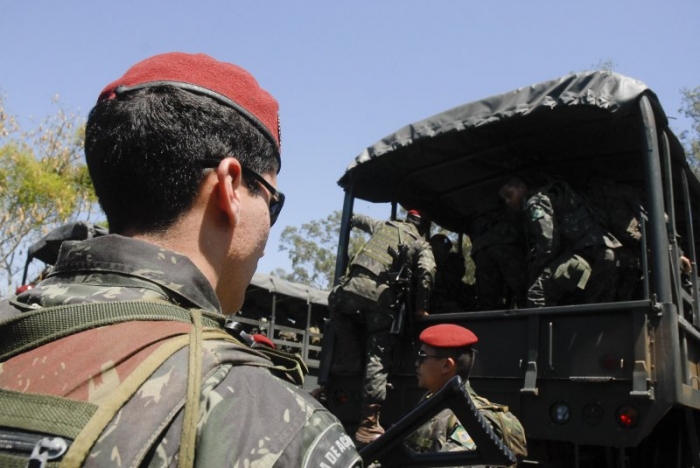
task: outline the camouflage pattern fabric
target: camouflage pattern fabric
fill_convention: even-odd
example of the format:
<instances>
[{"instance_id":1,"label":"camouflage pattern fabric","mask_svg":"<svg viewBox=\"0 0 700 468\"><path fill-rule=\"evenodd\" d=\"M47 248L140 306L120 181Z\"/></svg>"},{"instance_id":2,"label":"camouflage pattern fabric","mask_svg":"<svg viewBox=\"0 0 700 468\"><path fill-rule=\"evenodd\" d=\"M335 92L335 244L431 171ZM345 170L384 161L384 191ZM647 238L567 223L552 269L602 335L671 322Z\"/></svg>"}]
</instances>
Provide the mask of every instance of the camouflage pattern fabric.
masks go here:
<instances>
[{"instance_id":1,"label":"camouflage pattern fabric","mask_svg":"<svg viewBox=\"0 0 700 468\"><path fill-rule=\"evenodd\" d=\"M617 264L614 299L622 301L632 299L641 282L642 275L641 264L641 241L642 235L640 221L640 214L645 211L642 203L643 195L641 191L631 186L616 183L610 180L595 179L590 182L584 196L603 223L623 245L616 252Z\"/></svg>"},{"instance_id":2,"label":"camouflage pattern fabric","mask_svg":"<svg viewBox=\"0 0 700 468\"><path fill-rule=\"evenodd\" d=\"M445 409L432 418L407 438L404 442L407 447L419 453L440 452L447 452L475 450L476 446L471 437L457 419L451 410ZM466 382L465 387L476 407L489 425L511 451L518 457L523 457L527 455L527 444L524 429L516 417L505 406L490 402L488 399L478 396L471 386ZM430 398L430 394L426 394L420 401Z\"/></svg>"},{"instance_id":3,"label":"camouflage pattern fabric","mask_svg":"<svg viewBox=\"0 0 700 468\"><path fill-rule=\"evenodd\" d=\"M530 290L528 290L527 305L533 307L556 305L564 298L574 293L578 295L577 301L588 303L595 302L608 295L608 290L614 287L612 280L615 273L615 250L622 245L595 221L588 208L578 196L561 180L527 195L524 204L526 230L530 248L528 260Z\"/></svg>"},{"instance_id":4,"label":"camouflage pattern fabric","mask_svg":"<svg viewBox=\"0 0 700 468\"><path fill-rule=\"evenodd\" d=\"M364 262L351 263L348 275L329 295L331 318L336 328L336 349L343 350L335 355L342 361L334 365L334 371L354 371L353 361L359 364L358 356L363 356L364 368L363 401L369 404L383 402L386 397L386 385L391 362L391 353L393 346L390 328L396 314L396 292L389 286L387 274L379 274L364 267ZM402 235L396 237L410 242L408 255L412 270L412 280L414 285L416 310L428 310L434 279L436 266L429 243L421 238L417 228L411 223L389 222L391 226L403 230ZM387 222L375 220L363 215L354 215L352 225L373 235L382 231ZM376 243L372 250L387 252L389 246L398 251L398 244L380 246ZM384 268L387 272L391 265L384 264Z\"/></svg>"},{"instance_id":5,"label":"camouflage pattern fabric","mask_svg":"<svg viewBox=\"0 0 700 468\"><path fill-rule=\"evenodd\" d=\"M367 244L377 244L373 250L387 253L389 246L398 252L398 239L409 247L408 256L412 272L413 289L415 297L414 302L416 310L429 310L430 299L434 282L436 267L435 260L428 242L421 237L416 226L408 222L379 221L363 214L354 214L351 223L352 227L360 229L372 236ZM388 287L388 279L383 275L392 268L393 258L386 263L369 268L362 255L359 253L351 262L347 278L353 277L356 269L365 270L364 274L375 277L376 287L366 287L362 284L354 285L349 285L343 289L372 300L379 301L393 301L389 296L383 295ZM388 239L394 242L379 244L375 235L383 230L386 225L393 226L400 231L396 238Z\"/></svg>"},{"instance_id":6,"label":"camouflage pattern fabric","mask_svg":"<svg viewBox=\"0 0 700 468\"><path fill-rule=\"evenodd\" d=\"M202 385L197 433L195 466L363 466L351 440L335 417L303 391L258 366L269 363L268 358L248 348L224 341L205 341L203 346ZM17 311L77 302L134 300L162 301L221 313L218 301L211 287L199 270L185 257L144 242L111 235L102 238L64 245L55 269L45 282L10 301L16 307L0 309L0 318L14 315ZM1 363L0 384L2 388L51 394L95 402L110 398L110 394L149 353L187 324L167 322L128 322L76 333ZM188 351L187 346L169 357L148 379L109 424L91 451L84 466L177 466L187 379Z\"/></svg>"},{"instance_id":7,"label":"camouflage pattern fabric","mask_svg":"<svg viewBox=\"0 0 700 468\"><path fill-rule=\"evenodd\" d=\"M630 186L616 183L610 180L597 180L590 182L584 195L586 200L594 209L606 228L623 244L638 250L642 234L640 230L639 216L644 210L642 202L643 196L642 191Z\"/></svg>"}]
</instances>

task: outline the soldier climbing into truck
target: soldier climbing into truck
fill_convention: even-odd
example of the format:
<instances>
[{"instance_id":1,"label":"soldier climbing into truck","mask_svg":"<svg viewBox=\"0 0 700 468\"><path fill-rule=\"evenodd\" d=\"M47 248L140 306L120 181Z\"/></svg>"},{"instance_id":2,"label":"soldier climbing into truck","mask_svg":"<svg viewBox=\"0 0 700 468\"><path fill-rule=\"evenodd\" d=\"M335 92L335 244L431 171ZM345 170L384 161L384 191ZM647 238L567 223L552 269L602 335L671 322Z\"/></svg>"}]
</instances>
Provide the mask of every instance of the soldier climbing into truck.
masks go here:
<instances>
[{"instance_id":1,"label":"soldier climbing into truck","mask_svg":"<svg viewBox=\"0 0 700 468\"><path fill-rule=\"evenodd\" d=\"M344 362L352 366L364 362L362 394L361 419L355 435L355 440L362 445L368 444L385 432L379 421L381 407L386 397L386 383L391 366L393 345L392 328L396 334L400 322L406 318L401 314L403 301L415 299L413 310L404 311L406 315L427 315L435 271L435 263L430 246L424 237L431 223L417 211L409 210L405 221L379 221L363 215L354 215L351 226L364 230L372 236L354 257L343 280L334 288L329 297L330 316L336 328L337 349L341 349L345 357ZM402 292L405 281L416 285L415 296Z\"/></svg>"}]
</instances>

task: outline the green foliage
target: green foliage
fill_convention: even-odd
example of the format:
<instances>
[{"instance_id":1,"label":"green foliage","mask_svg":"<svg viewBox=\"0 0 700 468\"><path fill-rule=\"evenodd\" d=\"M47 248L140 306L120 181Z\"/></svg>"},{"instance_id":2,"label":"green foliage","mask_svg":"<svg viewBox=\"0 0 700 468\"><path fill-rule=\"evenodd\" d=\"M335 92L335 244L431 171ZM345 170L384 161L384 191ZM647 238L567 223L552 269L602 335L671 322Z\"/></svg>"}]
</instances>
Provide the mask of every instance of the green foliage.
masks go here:
<instances>
[{"instance_id":1,"label":"green foliage","mask_svg":"<svg viewBox=\"0 0 700 468\"><path fill-rule=\"evenodd\" d=\"M305 284L321 289L330 289L333 282L341 220L341 211L335 211L324 219L314 220L304 224L299 228L292 226L285 227L280 236L280 251L288 251L293 270L289 275L278 269L273 274L288 280ZM349 250L351 256L367 240L354 229L351 233Z\"/></svg>"},{"instance_id":2,"label":"green foliage","mask_svg":"<svg viewBox=\"0 0 700 468\"><path fill-rule=\"evenodd\" d=\"M689 162L694 169L696 173L700 172L700 86L690 89L685 88L681 90L682 97L682 106L678 111L691 120L691 129L681 132L680 137L685 149Z\"/></svg>"},{"instance_id":3,"label":"green foliage","mask_svg":"<svg viewBox=\"0 0 700 468\"><path fill-rule=\"evenodd\" d=\"M6 286L0 290L0 296L9 295L20 280L19 274L25 264L27 247L51 230L66 222L78 219L88 219L94 210L96 199L87 169L83 162L82 144L84 136L84 126L75 115L67 114L61 109L54 115L47 117L36 128L29 130L22 129L15 118L5 112L3 99L0 95L0 267L0 279Z\"/></svg>"}]
</instances>

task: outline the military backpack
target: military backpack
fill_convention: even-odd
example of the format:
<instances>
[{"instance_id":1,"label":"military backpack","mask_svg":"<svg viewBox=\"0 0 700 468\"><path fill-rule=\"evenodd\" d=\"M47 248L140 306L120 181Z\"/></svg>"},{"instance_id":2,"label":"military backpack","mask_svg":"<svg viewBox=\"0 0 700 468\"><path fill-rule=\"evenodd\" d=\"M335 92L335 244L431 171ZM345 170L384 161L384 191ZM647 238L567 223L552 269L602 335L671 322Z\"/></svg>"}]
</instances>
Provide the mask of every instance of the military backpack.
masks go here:
<instances>
[{"instance_id":1,"label":"military backpack","mask_svg":"<svg viewBox=\"0 0 700 468\"><path fill-rule=\"evenodd\" d=\"M267 349L263 355L242 345L222 329L224 316L198 310L188 310L168 303L136 301L122 302L87 303L45 308L19 314L0 323L0 412L0 467L58 467L101 466L100 456L121 466L139 466L154 448L159 434L176 421L182 421L178 453L178 466L192 466L194 462L196 429L200 411L199 404L202 381L202 354L205 341L234 344L230 365L265 366L274 374L300 384L307 369L302 361L285 353ZM81 342L79 338L134 323L134 330L143 331L142 335L121 337L129 357L140 356L114 390L100 397L96 378L89 378L91 398L67 398L56 394L36 393L23 389L31 386L30 378L33 364L53 358L56 341L62 341L62 353L66 354L66 345L93 346L97 354L109 347L106 343ZM118 425L122 409L129 405L137 392L153 392L155 388L163 388L162 392L180 390L180 395L171 395L156 417L139 419L136 423L152 429L153 437L146 441L130 436L128 424ZM168 385L159 386L153 374L180 350L186 353L186 371L169 375ZM113 447L112 453L95 454L95 447L98 442L100 447ZM135 322L158 321L158 326L149 327ZM52 375L33 375L32 379L52 379ZM76 358L87 355L81 349L74 349ZM57 372L66 365L58 362ZM136 448L123 446L138 443Z\"/></svg>"}]
</instances>

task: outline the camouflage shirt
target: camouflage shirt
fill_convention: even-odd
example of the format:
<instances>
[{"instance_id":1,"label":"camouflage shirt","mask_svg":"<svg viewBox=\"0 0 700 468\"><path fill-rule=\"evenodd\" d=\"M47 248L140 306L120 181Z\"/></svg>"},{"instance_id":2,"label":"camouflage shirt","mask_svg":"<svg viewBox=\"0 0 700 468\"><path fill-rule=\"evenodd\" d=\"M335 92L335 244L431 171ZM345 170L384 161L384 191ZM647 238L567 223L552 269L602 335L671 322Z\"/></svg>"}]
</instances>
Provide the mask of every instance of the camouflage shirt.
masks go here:
<instances>
[{"instance_id":1,"label":"camouflage shirt","mask_svg":"<svg viewBox=\"0 0 700 468\"><path fill-rule=\"evenodd\" d=\"M250 349L227 342L211 340L203 344L202 385L196 447L196 466L317 466L340 467L363 466L358 453L337 419L306 393L271 374L264 366L268 358ZM220 313L220 305L208 281L188 258L145 242L113 235L85 241L64 243L55 269L49 277L31 290L2 305L0 320L26 310L72 303L143 300L168 303ZM127 322L92 329L59 339L0 363L0 388L72 398L99 404L122 382L149 351L186 324L170 322ZM168 358L141 387L109 424L91 451L84 466L176 466L187 381L188 351L185 347ZM137 350L131 343L139 343Z\"/></svg>"},{"instance_id":2,"label":"camouflage shirt","mask_svg":"<svg viewBox=\"0 0 700 468\"><path fill-rule=\"evenodd\" d=\"M590 210L579 196L563 181L558 181L526 195L524 202L526 229L530 249L529 254L531 277L535 277L553 260L564 251L579 253L591 248L618 248L621 244L596 221Z\"/></svg>"},{"instance_id":3,"label":"camouflage shirt","mask_svg":"<svg viewBox=\"0 0 700 468\"><path fill-rule=\"evenodd\" d=\"M377 233L385 224L390 223L403 233L403 239L408 247L407 253L411 270L411 277L414 294L415 311L430 310L430 299L434 285L436 270L436 263L429 242L420 235L416 226L409 222L376 220L368 216L356 213L351 220L351 226L359 229L371 235ZM382 290L374 285L369 288L355 288L354 292L364 297L374 300L379 294L377 290ZM390 247L397 249L398 245L384 245L382 250L386 250ZM357 263L355 258L351 264Z\"/></svg>"},{"instance_id":4,"label":"camouflage shirt","mask_svg":"<svg viewBox=\"0 0 700 468\"><path fill-rule=\"evenodd\" d=\"M405 441L405 445L412 450L420 453L465 451L476 450L476 445L471 437L450 409L444 409L409 436ZM465 387L474 404L489 425L515 455L521 457L527 455L527 448L524 430L521 424L513 414L509 412L507 407L493 403L486 399L477 395L467 381ZM421 402L430 397L430 392L422 398Z\"/></svg>"}]
</instances>

